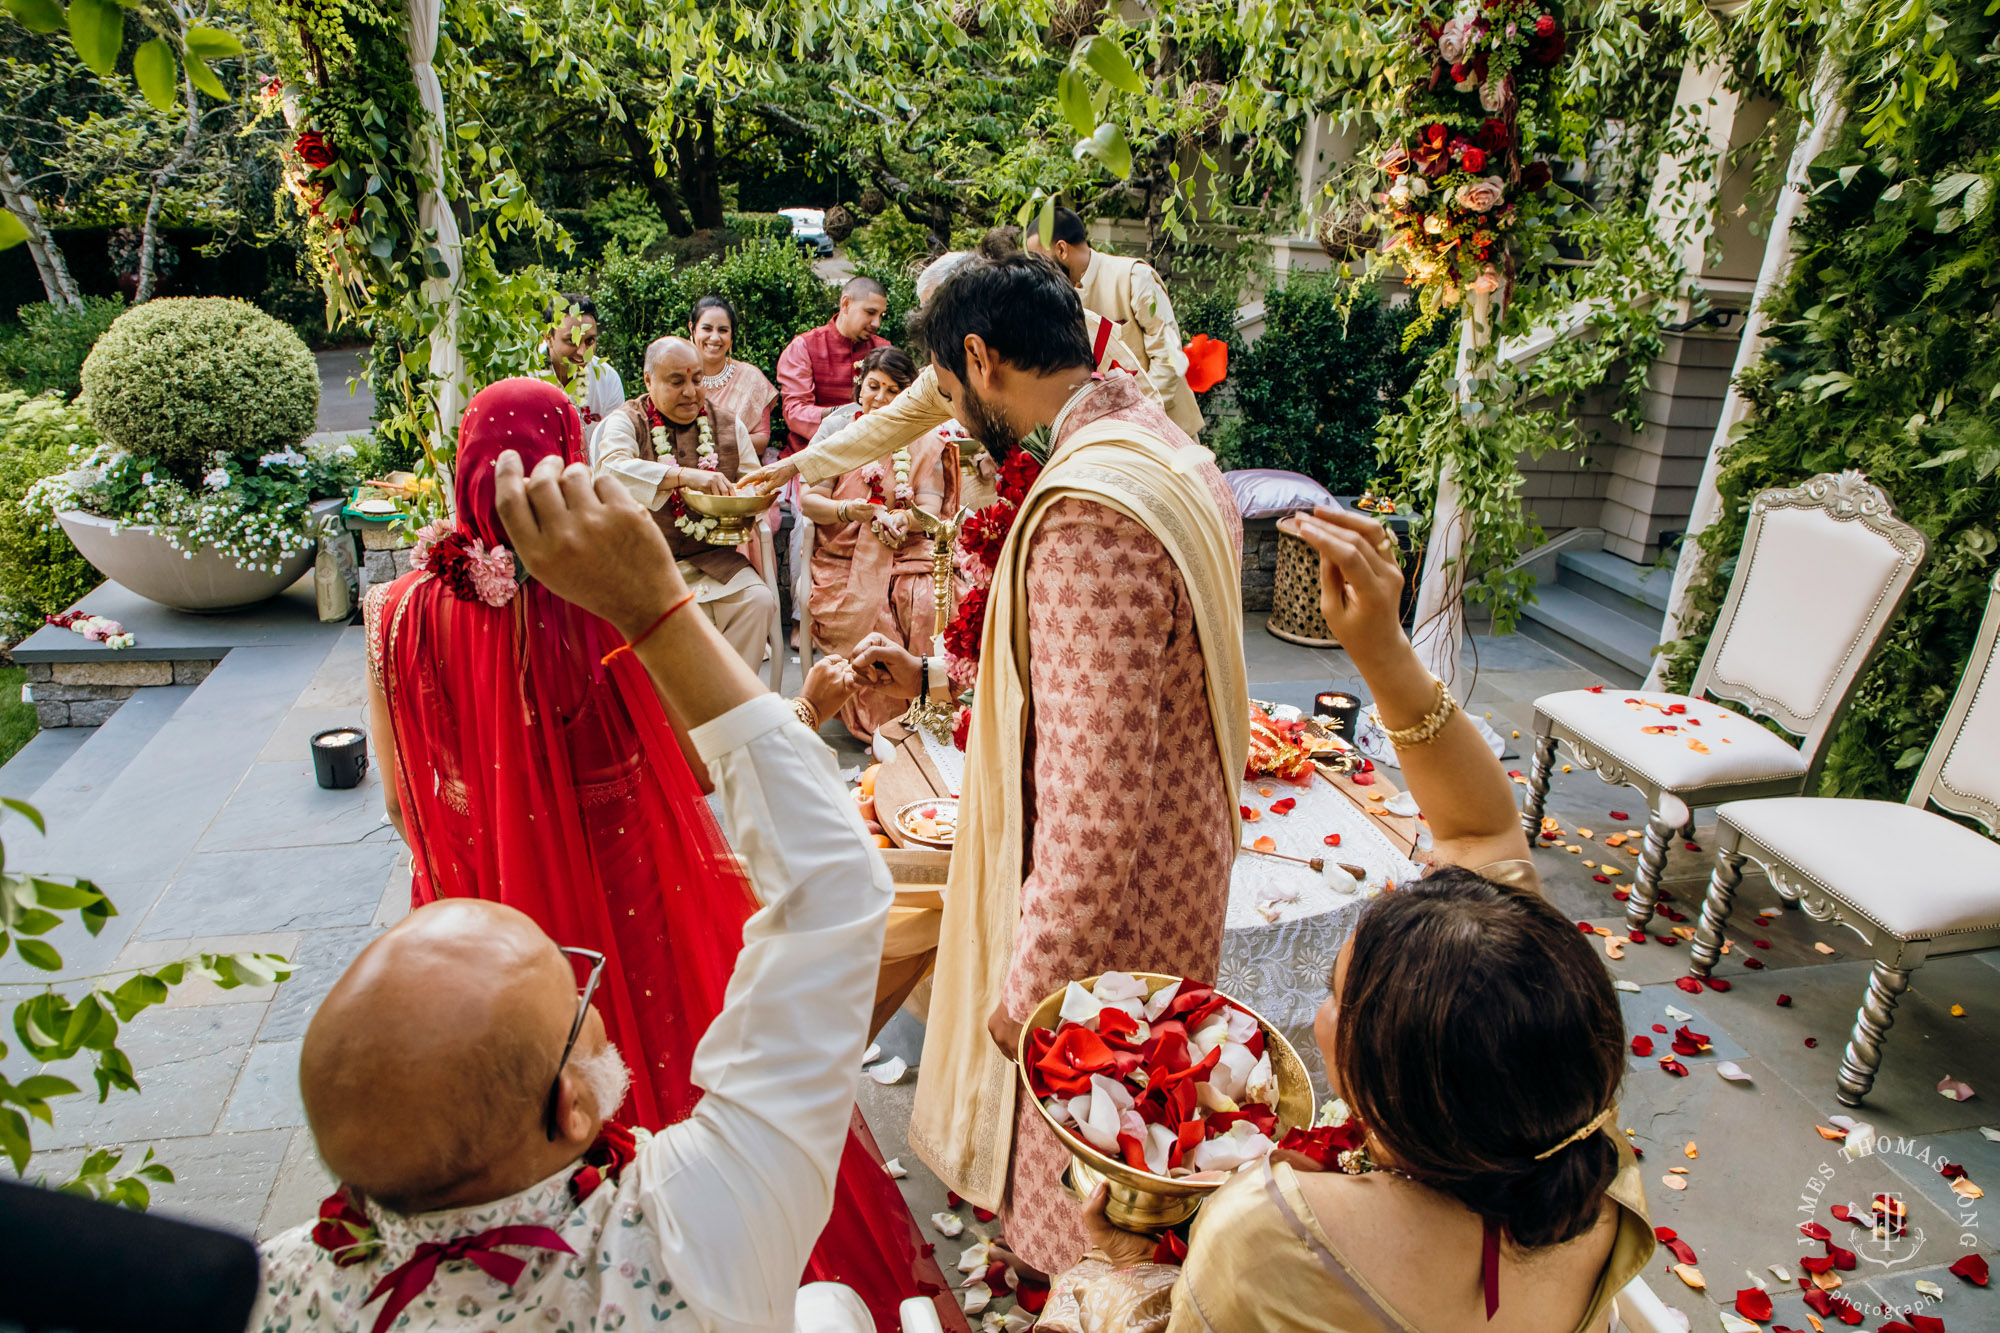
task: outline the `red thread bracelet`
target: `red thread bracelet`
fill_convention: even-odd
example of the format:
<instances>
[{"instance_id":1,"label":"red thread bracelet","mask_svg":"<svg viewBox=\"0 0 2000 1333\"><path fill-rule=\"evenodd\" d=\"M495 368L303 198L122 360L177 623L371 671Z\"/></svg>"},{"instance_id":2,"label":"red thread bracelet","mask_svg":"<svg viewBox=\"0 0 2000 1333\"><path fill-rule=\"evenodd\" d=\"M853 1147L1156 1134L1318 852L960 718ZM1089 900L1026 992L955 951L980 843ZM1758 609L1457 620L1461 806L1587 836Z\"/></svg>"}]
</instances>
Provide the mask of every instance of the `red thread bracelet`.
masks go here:
<instances>
[{"instance_id":1,"label":"red thread bracelet","mask_svg":"<svg viewBox=\"0 0 2000 1333\"><path fill-rule=\"evenodd\" d=\"M608 666L620 656L631 652L655 632L673 615L695 598L695 592L689 591L671 605L644 631L634 639L613 649L601 658L601 665Z\"/></svg>"}]
</instances>

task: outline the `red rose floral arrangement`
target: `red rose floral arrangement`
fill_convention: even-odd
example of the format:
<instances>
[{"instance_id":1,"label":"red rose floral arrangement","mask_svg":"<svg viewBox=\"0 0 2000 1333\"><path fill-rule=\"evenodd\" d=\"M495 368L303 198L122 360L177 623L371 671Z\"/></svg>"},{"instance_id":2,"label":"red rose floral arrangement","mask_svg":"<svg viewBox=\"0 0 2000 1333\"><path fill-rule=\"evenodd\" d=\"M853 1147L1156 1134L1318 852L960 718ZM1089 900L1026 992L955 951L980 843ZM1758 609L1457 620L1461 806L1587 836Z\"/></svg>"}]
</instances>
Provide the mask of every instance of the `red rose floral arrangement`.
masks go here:
<instances>
[{"instance_id":1,"label":"red rose floral arrangement","mask_svg":"<svg viewBox=\"0 0 2000 1333\"><path fill-rule=\"evenodd\" d=\"M1568 45L1559 6L1544 0L1466 0L1443 21L1420 17L1413 22L1400 76L1405 93L1385 137L1388 147L1376 163L1381 179L1373 197L1385 255L1405 268L1410 283L1419 289L1420 310L1429 319L1462 300L1467 291L1497 291L1513 279L1517 256L1529 249L1528 234L1553 215L1550 166L1530 156L1537 144L1553 140L1557 124L1560 65Z\"/></svg>"},{"instance_id":2,"label":"red rose floral arrangement","mask_svg":"<svg viewBox=\"0 0 2000 1333\"><path fill-rule=\"evenodd\" d=\"M1146 983L1128 973L1105 972L1090 988L1073 981L1065 992L1056 1029L1040 1028L1030 1034L1026 1068L1030 1086L1051 1118L1078 1138L1134 1170L1173 1179L1230 1171L1282 1149L1302 1154L1324 1168L1335 1165L1338 1153L1360 1145L1359 1125L1278 1133L1279 1086L1263 1032L1252 1014L1208 985L1182 979L1146 995Z\"/></svg>"}]
</instances>

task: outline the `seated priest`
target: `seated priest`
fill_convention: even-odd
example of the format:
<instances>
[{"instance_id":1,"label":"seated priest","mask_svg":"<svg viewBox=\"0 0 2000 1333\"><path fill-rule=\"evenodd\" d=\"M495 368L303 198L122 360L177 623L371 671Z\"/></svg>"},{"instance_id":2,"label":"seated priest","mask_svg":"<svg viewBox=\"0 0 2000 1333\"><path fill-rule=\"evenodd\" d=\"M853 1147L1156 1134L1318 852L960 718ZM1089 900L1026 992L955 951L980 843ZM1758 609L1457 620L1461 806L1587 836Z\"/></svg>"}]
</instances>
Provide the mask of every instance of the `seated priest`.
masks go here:
<instances>
[{"instance_id":1,"label":"seated priest","mask_svg":"<svg viewBox=\"0 0 2000 1333\"><path fill-rule=\"evenodd\" d=\"M699 751L726 805L761 908L747 923L725 1004L693 1054L693 1081L704 1093L691 1117L654 1135L615 1124L629 1074L592 1001L602 961L544 934L525 914L496 902L451 898L422 907L369 945L335 984L311 1022L300 1055L300 1090L319 1155L343 1185L310 1223L267 1242L253 1330L596 1329L674 1327L696 1332L873 1327L848 1290L821 1284L799 1291L799 1276L830 1212L837 1166L848 1129L892 888L824 744L757 682L703 617L679 612L687 592L652 523L616 484L545 458L526 482L512 451L498 462L498 505L513 547L534 579L619 628Z\"/></svg>"},{"instance_id":2,"label":"seated priest","mask_svg":"<svg viewBox=\"0 0 2000 1333\"><path fill-rule=\"evenodd\" d=\"M689 511L676 493L684 487L724 495L734 493L736 480L757 463L748 430L735 416L707 401L698 350L686 338L665 337L648 346L644 363L645 394L611 411L591 441L593 473L614 477L652 514L701 610L753 670L762 664L778 614L777 598L739 549L708 544L699 534L699 517Z\"/></svg>"}]
</instances>

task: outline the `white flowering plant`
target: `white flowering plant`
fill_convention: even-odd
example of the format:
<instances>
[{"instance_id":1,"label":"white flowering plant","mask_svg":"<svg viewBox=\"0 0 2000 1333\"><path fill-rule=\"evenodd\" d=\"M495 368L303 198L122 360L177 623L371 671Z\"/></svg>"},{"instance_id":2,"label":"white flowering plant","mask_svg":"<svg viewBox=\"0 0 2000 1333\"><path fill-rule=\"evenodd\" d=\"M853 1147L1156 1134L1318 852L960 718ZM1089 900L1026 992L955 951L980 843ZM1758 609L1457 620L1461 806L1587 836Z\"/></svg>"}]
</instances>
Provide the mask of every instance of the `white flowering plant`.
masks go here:
<instances>
[{"instance_id":1,"label":"white flowering plant","mask_svg":"<svg viewBox=\"0 0 2000 1333\"><path fill-rule=\"evenodd\" d=\"M38 481L20 502L28 512L52 523L58 511L79 510L126 525L147 527L190 558L195 550L208 545L246 569L272 570L289 555L310 547L318 537L310 509L315 500L345 495L378 464L373 445L364 440L287 448L251 458L221 451L210 454L197 485L186 484L154 459L136 456L103 444L78 452L71 470Z\"/></svg>"}]
</instances>

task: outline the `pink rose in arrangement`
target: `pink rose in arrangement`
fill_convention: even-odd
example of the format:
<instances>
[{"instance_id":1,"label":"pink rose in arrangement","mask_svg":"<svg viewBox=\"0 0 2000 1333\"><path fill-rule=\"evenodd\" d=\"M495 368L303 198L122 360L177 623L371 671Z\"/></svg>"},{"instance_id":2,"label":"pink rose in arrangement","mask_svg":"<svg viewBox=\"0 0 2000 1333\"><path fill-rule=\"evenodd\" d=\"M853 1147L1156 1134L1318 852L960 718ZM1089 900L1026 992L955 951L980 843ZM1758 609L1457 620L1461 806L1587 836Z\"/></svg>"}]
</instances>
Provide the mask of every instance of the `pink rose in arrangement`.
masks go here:
<instances>
[{"instance_id":1,"label":"pink rose in arrangement","mask_svg":"<svg viewBox=\"0 0 2000 1333\"><path fill-rule=\"evenodd\" d=\"M1467 210L1481 213L1488 212L1500 205L1504 198L1505 189L1503 180L1497 176L1489 176L1460 187L1455 196L1456 202Z\"/></svg>"},{"instance_id":2,"label":"pink rose in arrangement","mask_svg":"<svg viewBox=\"0 0 2000 1333\"><path fill-rule=\"evenodd\" d=\"M1463 61L1476 42L1477 32L1474 19L1462 14L1446 22L1439 35L1438 44L1440 57L1448 65L1456 65Z\"/></svg>"},{"instance_id":3,"label":"pink rose in arrangement","mask_svg":"<svg viewBox=\"0 0 2000 1333\"><path fill-rule=\"evenodd\" d=\"M1479 90L1481 106L1487 112L1497 114L1505 108L1512 95L1512 80L1504 77L1489 79L1482 83Z\"/></svg>"}]
</instances>

